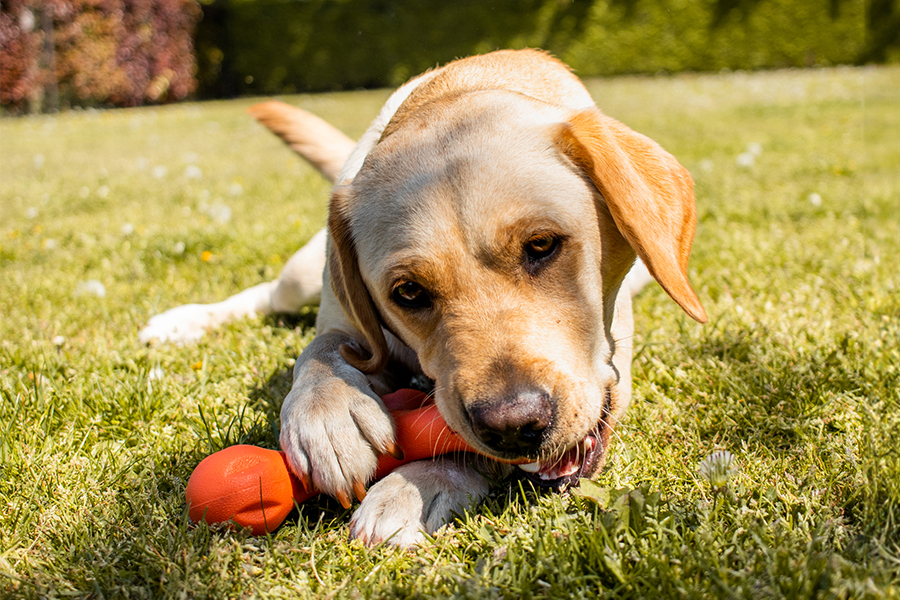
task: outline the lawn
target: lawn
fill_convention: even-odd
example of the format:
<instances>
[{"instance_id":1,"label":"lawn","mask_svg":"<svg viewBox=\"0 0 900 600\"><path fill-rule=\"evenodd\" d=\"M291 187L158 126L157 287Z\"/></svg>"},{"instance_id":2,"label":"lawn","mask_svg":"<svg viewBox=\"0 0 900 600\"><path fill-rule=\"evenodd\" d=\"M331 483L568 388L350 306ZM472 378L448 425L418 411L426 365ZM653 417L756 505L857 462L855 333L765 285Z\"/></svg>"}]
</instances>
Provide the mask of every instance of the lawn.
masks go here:
<instances>
[{"instance_id":1,"label":"lawn","mask_svg":"<svg viewBox=\"0 0 900 600\"><path fill-rule=\"evenodd\" d=\"M460 597L899 598L900 592L900 67L621 78L591 81L588 86L604 111L657 140L691 170L697 183L699 222L690 273L711 320L696 325L655 286L636 299L635 399L613 442L610 461L598 480L562 495L541 494L513 481L413 553L348 541L349 513L331 500L312 501L268 538L189 524L183 498L187 478L202 456L236 442L276 447L279 409L295 357L312 338L315 309L294 317L247 319L214 332L195 345L144 347L136 333L151 315L188 301L214 301L276 275L288 257L324 223L328 184L243 112L253 99L0 120L0 595L8 597ZM358 137L389 91L289 97ZM698 465L716 450L733 454L731 471L715 487Z\"/></svg>"}]
</instances>

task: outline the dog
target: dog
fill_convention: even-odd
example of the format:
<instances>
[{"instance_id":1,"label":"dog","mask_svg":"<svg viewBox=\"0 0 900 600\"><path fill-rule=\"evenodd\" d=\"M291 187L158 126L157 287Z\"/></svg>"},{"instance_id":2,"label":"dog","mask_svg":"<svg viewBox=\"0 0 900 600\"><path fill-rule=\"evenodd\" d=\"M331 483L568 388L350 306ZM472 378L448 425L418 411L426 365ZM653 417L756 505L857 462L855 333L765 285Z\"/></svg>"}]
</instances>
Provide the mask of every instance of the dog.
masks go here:
<instances>
[{"instance_id":1,"label":"dog","mask_svg":"<svg viewBox=\"0 0 900 600\"><path fill-rule=\"evenodd\" d=\"M260 284L215 305L184 305L152 318L139 339L188 341L224 321L252 314L296 311L303 305L320 302L315 337L295 362L293 385L281 408L280 443L294 474L350 507L353 496L361 501L350 523L350 535L370 545L386 542L403 547L413 546L489 493L492 482L517 468L538 485L560 489L599 472L605 461L611 432L631 401L632 295L650 275L688 315L702 323L708 318L686 275L696 221L692 178L686 169L656 143L601 113L579 79L561 62L540 50L498 51L455 61L410 80L393 94L358 144L310 113L273 101L251 107L252 114L334 182L327 226L289 260L277 281ZM400 455L391 418L379 396L411 383L427 381L443 418L478 452L409 463L367 488L381 454Z\"/></svg>"}]
</instances>

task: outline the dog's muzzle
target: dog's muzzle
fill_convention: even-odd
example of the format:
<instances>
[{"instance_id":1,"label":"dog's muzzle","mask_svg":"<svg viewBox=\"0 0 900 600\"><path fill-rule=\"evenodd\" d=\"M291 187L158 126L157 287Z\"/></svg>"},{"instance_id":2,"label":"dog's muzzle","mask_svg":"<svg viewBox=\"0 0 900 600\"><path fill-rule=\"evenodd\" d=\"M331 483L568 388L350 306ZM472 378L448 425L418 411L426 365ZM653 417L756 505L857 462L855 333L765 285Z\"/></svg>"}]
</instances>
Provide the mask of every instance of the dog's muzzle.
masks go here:
<instances>
[{"instance_id":1,"label":"dog's muzzle","mask_svg":"<svg viewBox=\"0 0 900 600\"><path fill-rule=\"evenodd\" d=\"M466 409L473 431L484 444L501 456L529 457L537 455L544 440L544 433L551 423L552 417L552 407L549 395L542 390L531 388L524 388L495 399L478 401Z\"/></svg>"},{"instance_id":2,"label":"dog's muzzle","mask_svg":"<svg viewBox=\"0 0 900 600\"><path fill-rule=\"evenodd\" d=\"M553 421L553 410L550 396L542 390L528 387L494 399L474 403L467 410L472 429L482 442L495 452L499 460L514 460L529 479L539 486L560 490L578 483L580 478L592 475L603 457L605 424L605 417L579 442L562 453L549 458L541 458L541 449ZM608 416L609 394L603 417ZM521 461L532 457L531 463Z\"/></svg>"}]
</instances>

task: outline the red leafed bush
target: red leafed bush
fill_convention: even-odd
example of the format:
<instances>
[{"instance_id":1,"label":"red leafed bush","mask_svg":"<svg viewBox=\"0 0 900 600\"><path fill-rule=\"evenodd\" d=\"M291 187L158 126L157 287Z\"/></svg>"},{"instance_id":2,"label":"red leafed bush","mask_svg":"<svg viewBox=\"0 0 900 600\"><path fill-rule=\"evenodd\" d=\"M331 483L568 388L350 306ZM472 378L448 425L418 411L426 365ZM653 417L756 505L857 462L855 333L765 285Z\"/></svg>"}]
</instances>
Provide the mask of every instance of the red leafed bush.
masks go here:
<instances>
[{"instance_id":1,"label":"red leafed bush","mask_svg":"<svg viewBox=\"0 0 900 600\"><path fill-rule=\"evenodd\" d=\"M41 38L34 28L39 28L39 23L35 23L34 13L30 10L33 0L5 0L0 6L0 103L4 106L21 106L34 101L34 93L43 85L39 65L41 49Z\"/></svg>"},{"instance_id":2,"label":"red leafed bush","mask_svg":"<svg viewBox=\"0 0 900 600\"><path fill-rule=\"evenodd\" d=\"M0 11L0 50L2 54L2 91L0 101L7 109L15 111L47 105L45 91L56 90L61 105L100 105L131 106L177 100L188 96L196 87L193 33L201 12L195 0L5 0Z\"/></svg>"}]
</instances>

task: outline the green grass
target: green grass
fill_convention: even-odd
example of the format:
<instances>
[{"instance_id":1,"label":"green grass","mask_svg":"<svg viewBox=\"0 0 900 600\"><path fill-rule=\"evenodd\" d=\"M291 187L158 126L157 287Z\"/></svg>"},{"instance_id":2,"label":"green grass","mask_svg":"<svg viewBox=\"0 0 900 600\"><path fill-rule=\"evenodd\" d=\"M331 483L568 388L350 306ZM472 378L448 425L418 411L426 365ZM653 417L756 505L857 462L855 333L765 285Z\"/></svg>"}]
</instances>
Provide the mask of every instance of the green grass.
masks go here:
<instances>
[{"instance_id":1,"label":"green grass","mask_svg":"<svg viewBox=\"0 0 900 600\"><path fill-rule=\"evenodd\" d=\"M186 480L203 455L237 441L275 447L279 404L289 385L289 366L312 336L313 311L295 318L246 320L212 333L195 346L141 347L135 334L150 315L184 302L216 300L275 275L288 257L324 223L327 184L243 112L250 100L0 120L0 595L12 597L469 597L898 598L900 592L900 97L900 69L894 67L600 80L588 84L604 111L658 140L691 170L697 182L699 222L691 275L712 319L705 327L692 322L656 287L636 300L635 400L613 441L612 458L596 484L567 495L541 495L515 485L497 490L479 511L465 516L416 552L364 548L346 538L349 513L327 500L310 503L269 538L188 525L183 499ZM362 132L388 92L378 91L290 98L356 136ZM716 449L736 456L736 471L726 489L716 493L698 473L699 462ZM750 143L762 148L751 167L735 163ZM97 279L107 292L101 298L79 285Z\"/></svg>"}]
</instances>

